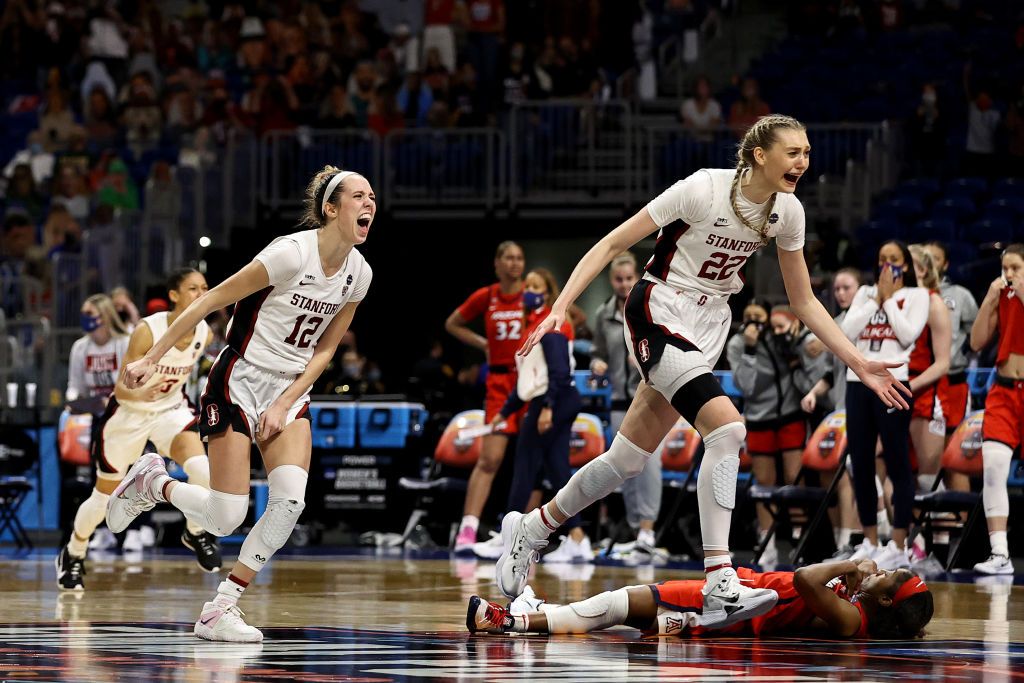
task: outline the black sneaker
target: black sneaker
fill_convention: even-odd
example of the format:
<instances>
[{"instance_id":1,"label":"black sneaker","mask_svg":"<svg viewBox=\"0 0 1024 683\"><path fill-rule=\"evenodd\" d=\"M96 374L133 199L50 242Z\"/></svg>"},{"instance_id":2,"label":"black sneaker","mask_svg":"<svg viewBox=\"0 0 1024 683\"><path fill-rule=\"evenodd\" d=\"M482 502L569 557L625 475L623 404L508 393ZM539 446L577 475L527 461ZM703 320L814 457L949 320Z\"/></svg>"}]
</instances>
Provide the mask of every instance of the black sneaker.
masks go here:
<instances>
[{"instance_id":1,"label":"black sneaker","mask_svg":"<svg viewBox=\"0 0 1024 683\"><path fill-rule=\"evenodd\" d=\"M84 562L84 558L78 558L71 555L67 546L64 546L55 560L58 587L62 590L67 590L84 591L84 585L83 577L86 572Z\"/></svg>"},{"instance_id":2,"label":"black sneaker","mask_svg":"<svg viewBox=\"0 0 1024 683\"><path fill-rule=\"evenodd\" d=\"M182 532L181 540L184 545L195 552L197 562L204 571L211 573L219 571L222 565L220 546L216 538L207 532L194 535L186 527Z\"/></svg>"}]
</instances>

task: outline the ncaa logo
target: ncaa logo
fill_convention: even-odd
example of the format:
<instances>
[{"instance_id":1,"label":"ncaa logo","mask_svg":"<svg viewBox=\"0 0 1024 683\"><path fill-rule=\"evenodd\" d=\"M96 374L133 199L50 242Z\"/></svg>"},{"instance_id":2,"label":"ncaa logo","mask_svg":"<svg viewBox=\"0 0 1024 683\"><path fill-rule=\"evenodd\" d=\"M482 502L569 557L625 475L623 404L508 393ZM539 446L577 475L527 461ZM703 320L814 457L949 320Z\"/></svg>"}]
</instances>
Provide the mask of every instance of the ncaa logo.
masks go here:
<instances>
[{"instance_id":1,"label":"ncaa logo","mask_svg":"<svg viewBox=\"0 0 1024 683\"><path fill-rule=\"evenodd\" d=\"M212 404L207 407L207 422L210 427L215 426L219 423L220 419L219 410L217 406Z\"/></svg>"},{"instance_id":2,"label":"ncaa logo","mask_svg":"<svg viewBox=\"0 0 1024 683\"><path fill-rule=\"evenodd\" d=\"M647 362L650 358L649 344L647 339L644 339L639 342L638 346L639 360L642 362Z\"/></svg>"}]
</instances>

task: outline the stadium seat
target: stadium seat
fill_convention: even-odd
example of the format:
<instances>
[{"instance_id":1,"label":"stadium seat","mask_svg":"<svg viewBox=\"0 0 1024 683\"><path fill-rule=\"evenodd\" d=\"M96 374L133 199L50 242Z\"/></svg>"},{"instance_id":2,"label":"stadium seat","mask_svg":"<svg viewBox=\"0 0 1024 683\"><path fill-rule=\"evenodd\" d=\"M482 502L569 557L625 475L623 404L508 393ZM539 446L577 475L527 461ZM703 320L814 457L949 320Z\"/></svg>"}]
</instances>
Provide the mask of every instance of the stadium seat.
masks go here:
<instances>
[{"instance_id":1,"label":"stadium seat","mask_svg":"<svg viewBox=\"0 0 1024 683\"><path fill-rule=\"evenodd\" d=\"M908 236L908 240L912 243L920 243L932 240L938 240L944 242L949 242L954 239L956 231L956 226L953 220L938 218L931 219L917 222L912 228Z\"/></svg>"},{"instance_id":2,"label":"stadium seat","mask_svg":"<svg viewBox=\"0 0 1024 683\"><path fill-rule=\"evenodd\" d=\"M976 199L988 191L988 183L984 178L968 177L951 179L946 185L945 191L946 197L959 197L968 196Z\"/></svg>"},{"instance_id":3,"label":"stadium seat","mask_svg":"<svg viewBox=\"0 0 1024 683\"><path fill-rule=\"evenodd\" d=\"M957 223L961 223L974 217L977 212L977 208L973 199L966 196L955 196L940 200L933 205L931 211L931 217L937 219L948 219Z\"/></svg>"},{"instance_id":4,"label":"stadium seat","mask_svg":"<svg viewBox=\"0 0 1024 683\"><path fill-rule=\"evenodd\" d=\"M973 223L961 237L966 240L970 240L977 244L997 243L1008 244L1014 240L1014 226L1013 222L1001 219L987 218Z\"/></svg>"},{"instance_id":5,"label":"stadium seat","mask_svg":"<svg viewBox=\"0 0 1024 683\"><path fill-rule=\"evenodd\" d=\"M876 213L876 218L886 218L897 221L914 221L920 219L925 212L923 203L918 198L905 198L903 199L892 199L882 204L878 209Z\"/></svg>"},{"instance_id":6,"label":"stadium seat","mask_svg":"<svg viewBox=\"0 0 1024 683\"><path fill-rule=\"evenodd\" d=\"M993 200L1002 199L1024 199L1024 180L1017 178L1006 178L996 182L993 186L991 195Z\"/></svg>"}]
</instances>

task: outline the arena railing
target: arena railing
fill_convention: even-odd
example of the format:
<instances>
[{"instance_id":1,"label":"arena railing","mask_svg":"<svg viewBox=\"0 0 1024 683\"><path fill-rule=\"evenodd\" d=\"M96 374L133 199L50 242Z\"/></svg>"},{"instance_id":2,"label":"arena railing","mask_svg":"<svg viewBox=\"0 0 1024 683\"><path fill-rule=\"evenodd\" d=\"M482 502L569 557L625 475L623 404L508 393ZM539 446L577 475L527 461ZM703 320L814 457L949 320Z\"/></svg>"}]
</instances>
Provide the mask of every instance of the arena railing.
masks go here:
<instances>
[{"instance_id":1,"label":"arena railing","mask_svg":"<svg viewBox=\"0 0 1024 683\"><path fill-rule=\"evenodd\" d=\"M383 154L384 166L382 201L387 208L434 206L469 206L489 210L505 200L506 180L505 136L502 131L491 128L467 128L451 130L423 129L407 129L391 131L384 139Z\"/></svg>"}]
</instances>

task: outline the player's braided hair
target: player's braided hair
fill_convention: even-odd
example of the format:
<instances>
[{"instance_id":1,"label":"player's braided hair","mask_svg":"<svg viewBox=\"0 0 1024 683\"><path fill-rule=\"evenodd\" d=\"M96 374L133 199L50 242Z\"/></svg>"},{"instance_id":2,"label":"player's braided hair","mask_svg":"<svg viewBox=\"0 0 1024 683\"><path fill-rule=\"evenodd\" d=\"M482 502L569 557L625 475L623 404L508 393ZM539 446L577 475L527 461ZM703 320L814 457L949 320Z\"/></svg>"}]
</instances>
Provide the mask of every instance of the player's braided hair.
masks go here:
<instances>
[{"instance_id":1,"label":"player's braided hair","mask_svg":"<svg viewBox=\"0 0 1024 683\"><path fill-rule=\"evenodd\" d=\"M299 224L313 228L319 228L324 226L327 221L322 211L323 194L332 178L343 170L331 165L325 165L313 178L307 186L304 196L304 211ZM344 181L338 184L328 201L334 203L337 196L343 191Z\"/></svg>"},{"instance_id":2,"label":"player's braided hair","mask_svg":"<svg viewBox=\"0 0 1024 683\"><path fill-rule=\"evenodd\" d=\"M755 225L742 215L737 205L737 195L743 174L755 166L754 150L759 147L767 150L775 141L776 131L780 129L805 130L805 126L793 117L776 114L772 114L758 119L746 132L737 147L737 166L730 190L730 201L733 211L745 226L759 235L763 245L768 243L768 222L776 201L777 194L773 193L770 198L763 218L760 225Z\"/></svg>"}]
</instances>

